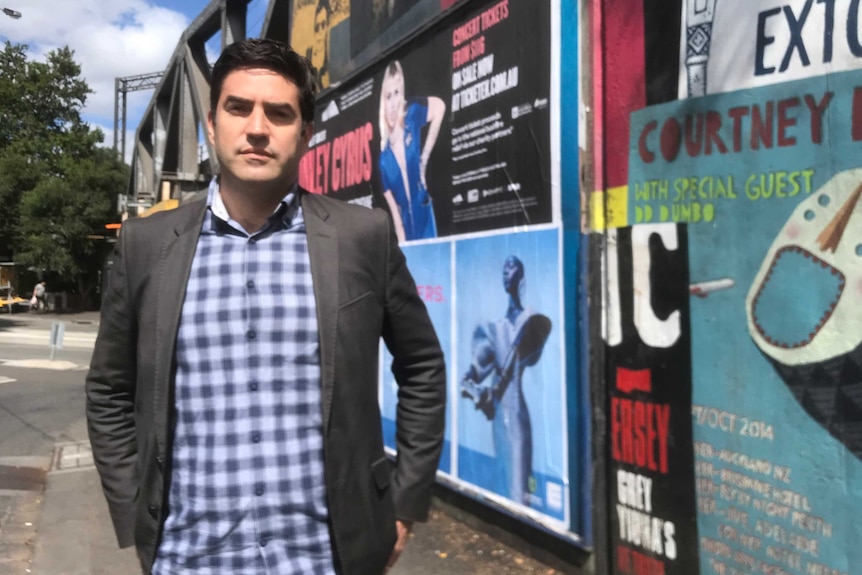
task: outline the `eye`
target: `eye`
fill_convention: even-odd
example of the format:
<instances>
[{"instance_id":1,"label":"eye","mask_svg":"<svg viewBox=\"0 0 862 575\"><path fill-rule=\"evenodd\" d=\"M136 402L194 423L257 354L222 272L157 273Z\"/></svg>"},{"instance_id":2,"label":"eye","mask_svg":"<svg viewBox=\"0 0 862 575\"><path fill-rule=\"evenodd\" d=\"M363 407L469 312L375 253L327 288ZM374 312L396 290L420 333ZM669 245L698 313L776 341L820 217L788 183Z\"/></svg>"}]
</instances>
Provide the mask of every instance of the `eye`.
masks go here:
<instances>
[{"instance_id":1,"label":"eye","mask_svg":"<svg viewBox=\"0 0 862 575\"><path fill-rule=\"evenodd\" d=\"M278 106L276 107L267 107L266 110L267 117L274 122L283 123L290 122L295 119L296 115L292 108L285 106Z\"/></svg>"},{"instance_id":2,"label":"eye","mask_svg":"<svg viewBox=\"0 0 862 575\"><path fill-rule=\"evenodd\" d=\"M229 102L225 105L225 109L229 114L242 115L248 113L249 107L243 104L236 102Z\"/></svg>"}]
</instances>

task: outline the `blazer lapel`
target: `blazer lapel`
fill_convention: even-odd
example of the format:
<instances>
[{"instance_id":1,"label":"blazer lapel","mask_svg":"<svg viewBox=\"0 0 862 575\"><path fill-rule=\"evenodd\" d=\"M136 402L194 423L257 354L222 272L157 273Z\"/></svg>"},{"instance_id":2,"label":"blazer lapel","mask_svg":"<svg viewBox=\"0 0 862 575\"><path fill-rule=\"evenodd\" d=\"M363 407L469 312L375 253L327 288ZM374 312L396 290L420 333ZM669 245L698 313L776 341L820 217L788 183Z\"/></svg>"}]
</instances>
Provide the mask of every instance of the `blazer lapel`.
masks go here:
<instances>
[{"instance_id":1,"label":"blazer lapel","mask_svg":"<svg viewBox=\"0 0 862 575\"><path fill-rule=\"evenodd\" d=\"M320 346L320 350L323 421L325 433L329 428L329 424L333 394L337 327L339 272L338 234L336 228L328 223L329 213L316 196L305 191L301 191L302 207L305 224L317 314Z\"/></svg>"},{"instance_id":2,"label":"blazer lapel","mask_svg":"<svg viewBox=\"0 0 862 575\"><path fill-rule=\"evenodd\" d=\"M158 295L157 299L154 409L155 429L159 454L163 456L167 444L169 403L171 382L173 375L175 349L178 326L186 291L187 284L206 208L205 202L200 202L200 209L191 211L189 217L179 222L169 231L161 249L158 274Z\"/></svg>"}]
</instances>

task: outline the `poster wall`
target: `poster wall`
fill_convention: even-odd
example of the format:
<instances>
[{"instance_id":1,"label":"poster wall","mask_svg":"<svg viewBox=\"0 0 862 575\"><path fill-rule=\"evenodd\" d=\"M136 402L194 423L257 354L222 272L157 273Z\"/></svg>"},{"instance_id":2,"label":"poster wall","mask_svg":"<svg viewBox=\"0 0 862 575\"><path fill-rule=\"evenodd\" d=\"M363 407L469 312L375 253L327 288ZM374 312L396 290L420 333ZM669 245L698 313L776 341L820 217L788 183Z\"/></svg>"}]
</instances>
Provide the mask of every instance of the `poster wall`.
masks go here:
<instances>
[{"instance_id":1,"label":"poster wall","mask_svg":"<svg viewBox=\"0 0 862 575\"><path fill-rule=\"evenodd\" d=\"M633 115L630 179L632 221L688 222L691 282L699 297L692 302L692 351L695 392L693 411L702 565L706 571L776 568L788 573L850 573L862 558L857 547L845 543L860 540L862 530L846 505L862 496L862 436L859 431L862 420L862 332L855 304L862 290L862 211L858 205L862 188L860 112L862 85L856 73L846 72L648 108ZM663 136L646 134L654 124ZM672 135L678 122L679 140Z\"/></svg>"},{"instance_id":2,"label":"poster wall","mask_svg":"<svg viewBox=\"0 0 862 575\"><path fill-rule=\"evenodd\" d=\"M699 571L692 444L691 407L692 396L690 319L687 233L684 225L658 224L609 231L605 269L609 282L605 336L606 379L609 392L608 419L609 463L610 557L613 573L628 575L655 574L697 575Z\"/></svg>"},{"instance_id":3,"label":"poster wall","mask_svg":"<svg viewBox=\"0 0 862 575\"><path fill-rule=\"evenodd\" d=\"M431 31L368 70L365 74L319 100L315 136L301 166L300 183L312 192L330 194L345 200L389 210L403 242L548 223L554 219L550 167L550 48L547 40L550 23L549 2L528 3L499 0L495 2L473 2ZM510 42L514 36L523 39L517 43Z\"/></svg>"},{"instance_id":4,"label":"poster wall","mask_svg":"<svg viewBox=\"0 0 862 575\"><path fill-rule=\"evenodd\" d=\"M456 246L456 266L457 362L453 365L458 383L458 450L457 477L465 482L508 499L522 508L535 510L562 522L567 519L568 497L568 475L566 435L566 393L563 373L559 254L559 230L500 235L460 241Z\"/></svg>"},{"instance_id":5,"label":"poster wall","mask_svg":"<svg viewBox=\"0 0 862 575\"><path fill-rule=\"evenodd\" d=\"M300 184L309 191L389 212L400 244L443 346L449 378L446 434L438 478L465 493L564 536L578 541L584 502L580 486L568 441L569 417L580 417L581 403L569 397L564 340L566 313L575 314L576 301L564 306L561 266L563 247L559 191L552 181L551 96L552 58L550 40L553 1L480 0L457 3L435 1L435 10L453 8L430 28L318 97L314 135L300 166ZM377 1L351 0L349 25L353 55L372 39L360 37L375 26L396 30L428 1L395 2L393 17L375 24ZM390 369L392 357L382 350L380 399L385 446L395 454L398 388Z\"/></svg>"},{"instance_id":6,"label":"poster wall","mask_svg":"<svg viewBox=\"0 0 862 575\"><path fill-rule=\"evenodd\" d=\"M359 69L436 17L453 4L453 0L293 0L291 12L290 42L294 49L308 57L319 72L321 87L325 89L340 82L353 71Z\"/></svg>"},{"instance_id":7,"label":"poster wall","mask_svg":"<svg viewBox=\"0 0 862 575\"><path fill-rule=\"evenodd\" d=\"M452 366L452 341L451 332L453 304L454 297L452 271L452 245L447 242L404 246L403 251L420 296L424 301L444 353L444 358L447 366ZM384 445L392 451L397 451L397 445L395 440L397 396L398 388L391 369L393 356L381 345L382 359L381 364L381 406L384 441ZM447 424L445 429L444 444L438 469L445 474L451 474L453 467L452 443L454 418L452 397L458 390L451 389L447 392L450 399L447 408Z\"/></svg>"},{"instance_id":8,"label":"poster wall","mask_svg":"<svg viewBox=\"0 0 862 575\"><path fill-rule=\"evenodd\" d=\"M743 0L685 0L683 14L683 32L680 36L679 98L683 98L764 86L831 73L862 68L862 32L859 27L860 19L859 3L855 1L763 0L753 3Z\"/></svg>"},{"instance_id":9,"label":"poster wall","mask_svg":"<svg viewBox=\"0 0 862 575\"><path fill-rule=\"evenodd\" d=\"M603 217L605 242L608 246L606 336L609 342L627 340L619 325L625 299L636 296L656 302L655 292L676 289L675 275L655 274L650 297L612 273L611 245L625 250L626 235L671 225L687 238L688 314L690 349L692 486L697 510L697 560L701 574L767 573L848 575L862 563L862 529L856 519L862 494L862 325L852 302L860 299L862 262L862 148L862 92L858 2L685 0L680 4L678 27L656 16L655 4L605 19L602 32L611 39L622 29L637 47L605 46L614 65L605 69L604 83L621 86L601 106L622 92L627 97L607 112L606 180L601 183ZM661 38L675 47L677 58L650 58ZM632 52L645 53L644 64L625 65ZM624 141L626 162L620 161ZM673 440L689 441L684 433Z\"/></svg>"}]
</instances>

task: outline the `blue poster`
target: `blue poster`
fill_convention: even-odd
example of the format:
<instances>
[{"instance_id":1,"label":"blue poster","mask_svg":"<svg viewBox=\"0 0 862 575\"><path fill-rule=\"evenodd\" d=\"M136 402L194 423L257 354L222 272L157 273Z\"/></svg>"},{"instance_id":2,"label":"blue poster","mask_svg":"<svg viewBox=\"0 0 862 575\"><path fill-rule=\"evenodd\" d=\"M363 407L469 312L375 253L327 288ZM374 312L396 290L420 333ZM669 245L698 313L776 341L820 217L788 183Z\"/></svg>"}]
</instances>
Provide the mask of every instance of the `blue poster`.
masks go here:
<instances>
[{"instance_id":1,"label":"blue poster","mask_svg":"<svg viewBox=\"0 0 862 575\"><path fill-rule=\"evenodd\" d=\"M457 340L457 394L451 399L457 402L458 478L519 505L563 521L568 503L567 480L565 398L561 345L562 341L559 242L558 229L525 233L514 233L461 241L456 244Z\"/></svg>"},{"instance_id":2,"label":"blue poster","mask_svg":"<svg viewBox=\"0 0 862 575\"><path fill-rule=\"evenodd\" d=\"M452 283L451 257L452 245L448 242L439 243L401 246L409 269L414 278L418 292L425 304L443 350L447 368L447 374L451 381L451 332L451 317ZM384 346L382 366L383 371L381 397L384 443L386 447L396 450L395 437L395 423L398 387L391 370L392 356ZM452 466L451 460L452 390L448 392L450 398L447 404L447 420L443 450L438 470L450 474Z\"/></svg>"},{"instance_id":3,"label":"blue poster","mask_svg":"<svg viewBox=\"0 0 862 575\"><path fill-rule=\"evenodd\" d=\"M631 115L629 218L632 223L688 223L693 397L693 426L702 572L762 572L854 574L862 563L862 539L862 524L856 515L862 491L862 215L862 81L857 73L851 72L655 106Z\"/></svg>"}]
</instances>

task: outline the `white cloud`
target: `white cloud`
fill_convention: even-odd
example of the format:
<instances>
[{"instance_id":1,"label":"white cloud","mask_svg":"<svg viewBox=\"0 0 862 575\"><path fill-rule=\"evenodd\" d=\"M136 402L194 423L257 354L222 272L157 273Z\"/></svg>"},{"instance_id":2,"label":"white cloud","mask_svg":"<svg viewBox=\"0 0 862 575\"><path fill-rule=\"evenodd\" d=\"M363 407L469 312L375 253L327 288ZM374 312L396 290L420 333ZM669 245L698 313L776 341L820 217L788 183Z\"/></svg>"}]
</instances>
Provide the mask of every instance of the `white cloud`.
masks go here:
<instances>
[{"instance_id":1,"label":"white cloud","mask_svg":"<svg viewBox=\"0 0 862 575\"><path fill-rule=\"evenodd\" d=\"M24 15L21 19L13 20L0 16L0 39L28 45L32 56L41 59L49 50L68 45L75 53L75 60L82 66L82 76L94 92L87 100L84 117L94 125L100 125L106 133L106 145L112 145L112 131L114 112L115 78L161 71L165 69L184 30L188 27L190 20L180 12L155 5L149 0L28 0L19 2L5 0L4 4L16 9ZM133 139L134 131L152 95L152 91L129 93L127 103L127 126L132 134L127 138L127 152Z\"/></svg>"}]
</instances>

